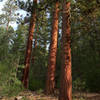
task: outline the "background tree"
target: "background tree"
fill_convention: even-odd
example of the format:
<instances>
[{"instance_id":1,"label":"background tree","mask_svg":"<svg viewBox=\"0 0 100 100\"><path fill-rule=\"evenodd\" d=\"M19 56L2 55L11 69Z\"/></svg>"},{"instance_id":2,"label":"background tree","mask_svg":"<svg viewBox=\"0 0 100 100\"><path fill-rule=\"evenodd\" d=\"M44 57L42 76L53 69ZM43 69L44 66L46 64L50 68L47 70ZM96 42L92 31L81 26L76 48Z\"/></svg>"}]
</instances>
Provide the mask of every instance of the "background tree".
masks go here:
<instances>
[{"instance_id":1,"label":"background tree","mask_svg":"<svg viewBox=\"0 0 100 100\"><path fill-rule=\"evenodd\" d=\"M16 17L17 19L16 15L16 11L18 8L15 2L15 0L7 0L7 1L2 9L3 13L3 14L0 15L1 21L2 19L1 24L5 24L6 26L7 31L8 30L9 24L13 22L16 22Z\"/></svg>"}]
</instances>

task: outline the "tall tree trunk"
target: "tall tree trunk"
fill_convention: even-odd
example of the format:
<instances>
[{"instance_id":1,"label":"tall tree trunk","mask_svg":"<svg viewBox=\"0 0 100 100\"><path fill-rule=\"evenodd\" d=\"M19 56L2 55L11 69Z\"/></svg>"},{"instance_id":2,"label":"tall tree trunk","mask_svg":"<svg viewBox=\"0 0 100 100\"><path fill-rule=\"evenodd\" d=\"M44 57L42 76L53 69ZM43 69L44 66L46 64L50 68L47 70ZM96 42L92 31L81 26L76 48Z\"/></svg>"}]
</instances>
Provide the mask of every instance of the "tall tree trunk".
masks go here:
<instances>
[{"instance_id":1,"label":"tall tree trunk","mask_svg":"<svg viewBox=\"0 0 100 100\"><path fill-rule=\"evenodd\" d=\"M53 17L52 30L51 38L50 49L49 57L48 66L48 70L46 84L46 94L50 94L54 92L55 82L55 74L56 60L57 47L58 33L58 23L59 9L59 3L58 0L55 4L55 9L53 13Z\"/></svg>"},{"instance_id":2,"label":"tall tree trunk","mask_svg":"<svg viewBox=\"0 0 100 100\"><path fill-rule=\"evenodd\" d=\"M66 0L64 0L62 7L63 5L63 12L62 19L63 17L62 22L63 20L62 25L62 50L61 48L62 52L62 59L61 57L62 61L62 65L61 68L62 66L61 71L62 71L61 74L61 80L59 96L59 100L72 100L72 83L71 68L71 50L70 43L71 45L70 30L70 2L66 2Z\"/></svg>"},{"instance_id":3,"label":"tall tree trunk","mask_svg":"<svg viewBox=\"0 0 100 100\"><path fill-rule=\"evenodd\" d=\"M23 77L22 82L25 88L28 88L28 81L29 77L28 79L29 73L30 62L31 58L32 46L33 35L35 27L36 17L36 10L37 0L34 0L33 3L33 9L31 17L30 27L29 30L29 34L27 44L26 55L25 60L25 64L24 73Z\"/></svg>"}]
</instances>

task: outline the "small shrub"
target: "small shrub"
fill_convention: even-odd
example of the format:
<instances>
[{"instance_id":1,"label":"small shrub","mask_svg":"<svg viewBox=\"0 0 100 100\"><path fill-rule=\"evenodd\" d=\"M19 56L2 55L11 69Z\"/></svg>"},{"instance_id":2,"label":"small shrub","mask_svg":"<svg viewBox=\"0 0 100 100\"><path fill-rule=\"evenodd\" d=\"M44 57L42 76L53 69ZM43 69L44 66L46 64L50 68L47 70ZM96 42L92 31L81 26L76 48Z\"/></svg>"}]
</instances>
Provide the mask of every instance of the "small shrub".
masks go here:
<instances>
[{"instance_id":1,"label":"small shrub","mask_svg":"<svg viewBox=\"0 0 100 100\"><path fill-rule=\"evenodd\" d=\"M23 85L22 87L21 81L18 80L16 76L16 72L15 68L17 67L12 67L10 66L9 68L9 65L1 63L0 64L0 87L1 91L0 89L0 95L3 96L11 96L16 95L21 91L23 90Z\"/></svg>"}]
</instances>

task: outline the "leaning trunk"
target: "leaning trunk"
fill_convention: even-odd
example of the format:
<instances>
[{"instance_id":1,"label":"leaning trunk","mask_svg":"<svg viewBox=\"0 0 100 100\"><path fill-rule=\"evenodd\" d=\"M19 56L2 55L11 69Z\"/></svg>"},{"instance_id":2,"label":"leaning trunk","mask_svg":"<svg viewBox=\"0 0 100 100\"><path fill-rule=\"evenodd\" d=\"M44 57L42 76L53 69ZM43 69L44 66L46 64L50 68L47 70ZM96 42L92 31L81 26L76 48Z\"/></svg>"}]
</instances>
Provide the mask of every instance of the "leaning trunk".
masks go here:
<instances>
[{"instance_id":1,"label":"leaning trunk","mask_svg":"<svg viewBox=\"0 0 100 100\"><path fill-rule=\"evenodd\" d=\"M46 94L50 94L54 92L55 82L55 72L56 60L57 46L58 31L58 19L59 7L59 3L58 0L55 4L55 9L53 13L53 21L52 25L53 23L52 28L51 40L50 49L49 57L48 66L48 70L46 84Z\"/></svg>"},{"instance_id":2,"label":"leaning trunk","mask_svg":"<svg viewBox=\"0 0 100 100\"><path fill-rule=\"evenodd\" d=\"M30 27L29 30L29 34L27 44L26 55L25 60L25 64L24 73L23 77L22 82L25 88L28 88L28 83L29 77L28 79L29 73L30 62L31 58L32 46L33 35L35 27L36 17L36 10L37 0L34 0L33 3L33 9L31 17Z\"/></svg>"},{"instance_id":3,"label":"leaning trunk","mask_svg":"<svg viewBox=\"0 0 100 100\"><path fill-rule=\"evenodd\" d=\"M71 46L70 30L70 2L66 2L66 0L64 0L63 5L63 13L62 18L63 18L62 22L63 20L62 25L62 50L61 48L62 52L62 56L61 61L62 59L62 64L61 68L62 66L61 70L62 68L61 77L60 92L59 96L59 100L72 100L72 83L71 68L71 49L70 44Z\"/></svg>"}]
</instances>

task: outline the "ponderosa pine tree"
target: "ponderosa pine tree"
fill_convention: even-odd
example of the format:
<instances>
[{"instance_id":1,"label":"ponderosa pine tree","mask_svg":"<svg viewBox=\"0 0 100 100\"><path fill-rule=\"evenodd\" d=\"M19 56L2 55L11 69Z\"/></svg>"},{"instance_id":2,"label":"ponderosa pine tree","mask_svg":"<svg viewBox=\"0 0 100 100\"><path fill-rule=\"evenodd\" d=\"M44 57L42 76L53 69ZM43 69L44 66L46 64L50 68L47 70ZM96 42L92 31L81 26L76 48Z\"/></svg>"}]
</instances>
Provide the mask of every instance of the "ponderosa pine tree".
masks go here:
<instances>
[{"instance_id":1,"label":"ponderosa pine tree","mask_svg":"<svg viewBox=\"0 0 100 100\"><path fill-rule=\"evenodd\" d=\"M28 83L29 77L28 79L29 74L29 70L31 57L32 49L32 44L33 40L32 42L33 38L33 34L35 29L36 15L36 10L37 0L33 0L33 9L32 7L33 10L32 11L30 24L29 33L27 44L26 54L25 61L25 65L23 77L22 82L25 88L28 88Z\"/></svg>"},{"instance_id":2,"label":"ponderosa pine tree","mask_svg":"<svg viewBox=\"0 0 100 100\"><path fill-rule=\"evenodd\" d=\"M2 14L0 14L0 18L1 20L0 24L5 24L6 26L7 32L8 30L9 24L16 21L17 17L18 16L14 13L16 12L18 8L15 2L17 0L7 0L5 3L3 8L2 9Z\"/></svg>"},{"instance_id":3,"label":"ponderosa pine tree","mask_svg":"<svg viewBox=\"0 0 100 100\"><path fill-rule=\"evenodd\" d=\"M57 0L55 4L55 9L53 13L53 17L52 28L51 38L50 49L49 55L48 68L47 76L46 85L46 94L50 94L54 92L55 84L55 75L56 63L56 59L57 47L58 33L58 23L59 9L59 3Z\"/></svg>"},{"instance_id":4,"label":"ponderosa pine tree","mask_svg":"<svg viewBox=\"0 0 100 100\"><path fill-rule=\"evenodd\" d=\"M70 48L71 43L70 30L71 30L70 27L70 2L66 2L66 0L64 0L62 5L63 9L62 20L62 50L61 48L62 52L62 64L61 68L62 66L61 71L61 80L60 89L59 100L72 100L72 83L71 68L71 46Z\"/></svg>"}]
</instances>

